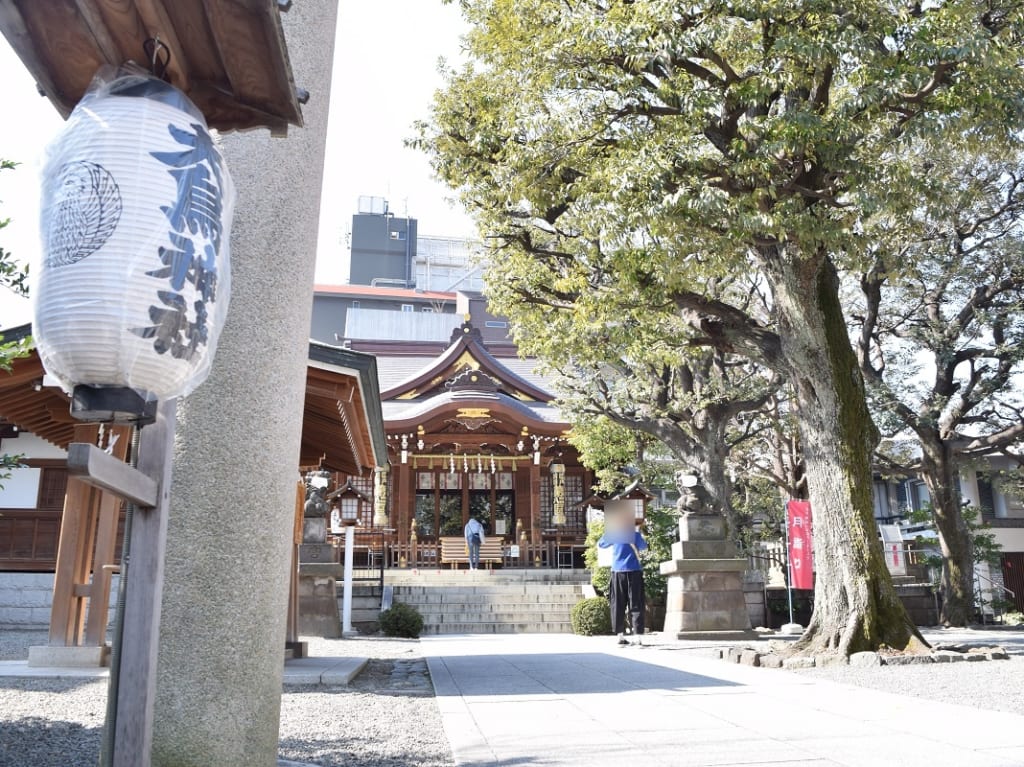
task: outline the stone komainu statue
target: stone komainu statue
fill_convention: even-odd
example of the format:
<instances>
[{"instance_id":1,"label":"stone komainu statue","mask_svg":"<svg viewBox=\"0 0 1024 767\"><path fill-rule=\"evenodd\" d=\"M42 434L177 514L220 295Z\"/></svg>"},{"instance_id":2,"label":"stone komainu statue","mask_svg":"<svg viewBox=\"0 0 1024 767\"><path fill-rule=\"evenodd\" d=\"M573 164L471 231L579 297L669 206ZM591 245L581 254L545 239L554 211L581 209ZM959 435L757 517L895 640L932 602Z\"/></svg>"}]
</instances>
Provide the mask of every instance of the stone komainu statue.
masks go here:
<instances>
[{"instance_id":1,"label":"stone komainu statue","mask_svg":"<svg viewBox=\"0 0 1024 767\"><path fill-rule=\"evenodd\" d=\"M328 510L328 504L324 496L325 490L319 487L307 486L306 493L306 498L304 506L304 516L307 518L315 518L326 517Z\"/></svg>"},{"instance_id":2,"label":"stone komainu statue","mask_svg":"<svg viewBox=\"0 0 1024 767\"><path fill-rule=\"evenodd\" d=\"M680 494L677 504L677 512L681 515L708 514L714 513L708 492L700 482L699 477L688 471L682 470L675 473L675 481Z\"/></svg>"}]
</instances>

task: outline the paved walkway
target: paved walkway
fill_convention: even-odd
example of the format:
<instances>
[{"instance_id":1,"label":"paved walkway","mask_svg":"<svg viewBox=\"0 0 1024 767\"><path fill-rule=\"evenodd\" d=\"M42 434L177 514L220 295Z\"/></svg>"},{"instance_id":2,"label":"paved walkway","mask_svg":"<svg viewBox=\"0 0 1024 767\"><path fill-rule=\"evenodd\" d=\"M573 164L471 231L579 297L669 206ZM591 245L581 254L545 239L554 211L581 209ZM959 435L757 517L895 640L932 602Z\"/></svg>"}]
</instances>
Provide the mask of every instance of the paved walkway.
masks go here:
<instances>
[{"instance_id":1,"label":"paved walkway","mask_svg":"<svg viewBox=\"0 0 1024 767\"><path fill-rule=\"evenodd\" d=\"M592 767L685 767L701 765L771 765L775 767L917 767L1024 767L1024 716L902 697L780 671L735 665L666 646L616 648L612 638L530 634L438 636L422 640L447 735L458 765L566 765Z\"/></svg>"}]
</instances>

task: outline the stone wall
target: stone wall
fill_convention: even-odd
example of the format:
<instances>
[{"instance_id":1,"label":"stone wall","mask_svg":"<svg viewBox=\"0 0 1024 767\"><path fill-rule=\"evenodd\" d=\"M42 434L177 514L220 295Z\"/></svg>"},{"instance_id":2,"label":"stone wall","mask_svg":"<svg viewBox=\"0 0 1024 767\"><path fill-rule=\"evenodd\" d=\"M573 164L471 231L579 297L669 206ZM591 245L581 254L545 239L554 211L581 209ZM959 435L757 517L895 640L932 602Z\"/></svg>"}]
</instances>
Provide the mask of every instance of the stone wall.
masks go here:
<instances>
[{"instance_id":1,"label":"stone wall","mask_svg":"<svg viewBox=\"0 0 1024 767\"><path fill-rule=\"evenodd\" d=\"M0 630L48 630L49 626L54 578L54 573L5 572L0 574ZM119 578L115 575L112 579L111 597L110 622L114 621L116 598Z\"/></svg>"}]
</instances>

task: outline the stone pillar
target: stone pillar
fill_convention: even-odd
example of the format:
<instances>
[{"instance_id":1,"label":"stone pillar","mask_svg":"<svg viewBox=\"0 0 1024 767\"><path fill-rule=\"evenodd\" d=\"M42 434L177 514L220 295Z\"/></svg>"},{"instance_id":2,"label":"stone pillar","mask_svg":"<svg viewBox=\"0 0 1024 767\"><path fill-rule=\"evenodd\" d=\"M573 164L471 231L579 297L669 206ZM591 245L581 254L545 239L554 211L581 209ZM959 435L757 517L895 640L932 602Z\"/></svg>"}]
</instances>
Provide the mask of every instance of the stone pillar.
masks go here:
<instances>
[{"instance_id":1,"label":"stone pillar","mask_svg":"<svg viewBox=\"0 0 1024 767\"><path fill-rule=\"evenodd\" d=\"M747 559L738 557L733 543L727 539L726 517L710 511L702 496L705 492L692 476L685 475L677 479L680 483L680 540L672 545L673 560L660 564L661 573L668 576L666 614L664 632L680 639L720 638L725 639L753 637L744 592L744 573L747 567Z\"/></svg>"},{"instance_id":2,"label":"stone pillar","mask_svg":"<svg viewBox=\"0 0 1024 767\"><path fill-rule=\"evenodd\" d=\"M290 127L287 138L272 138L266 129L228 135L222 144L238 193L231 243L232 289L230 308L209 380L179 405L159 647L152 761L154 767L271 767L276 766L295 500L321 189L337 8L336 0L305 0L281 15L296 84L312 93L303 110L305 128Z\"/></svg>"}]
</instances>

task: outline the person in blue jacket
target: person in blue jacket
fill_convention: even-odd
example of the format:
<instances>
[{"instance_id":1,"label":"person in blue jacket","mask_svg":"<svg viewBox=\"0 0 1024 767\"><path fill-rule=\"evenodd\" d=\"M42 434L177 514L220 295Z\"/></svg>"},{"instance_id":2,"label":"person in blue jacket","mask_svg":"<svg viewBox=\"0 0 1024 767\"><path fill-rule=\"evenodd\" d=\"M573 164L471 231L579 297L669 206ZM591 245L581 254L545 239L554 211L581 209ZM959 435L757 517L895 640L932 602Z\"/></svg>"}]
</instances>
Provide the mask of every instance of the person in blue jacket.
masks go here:
<instances>
[{"instance_id":1,"label":"person in blue jacket","mask_svg":"<svg viewBox=\"0 0 1024 767\"><path fill-rule=\"evenodd\" d=\"M474 515L469 520L464 529L464 534L467 544L470 567L471 570L477 570L479 566L479 558L480 548L485 539L485 533L484 528L478 516Z\"/></svg>"},{"instance_id":2,"label":"person in blue jacket","mask_svg":"<svg viewBox=\"0 0 1024 767\"><path fill-rule=\"evenodd\" d=\"M634 520L624 515L608 516L606 520L605 533L597 543L600 548L612 548L611 573L609 599L613 632L617 634L619 646L628 643L625 637L625 613L629 609L634 643L640 646L644 628L645 600L643 578L639 552L648 548L647 543L640 532L635 529Z\"/></svg>"}]
</instances>

